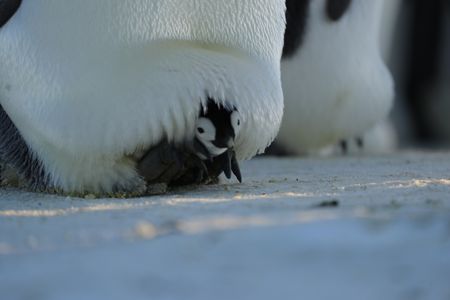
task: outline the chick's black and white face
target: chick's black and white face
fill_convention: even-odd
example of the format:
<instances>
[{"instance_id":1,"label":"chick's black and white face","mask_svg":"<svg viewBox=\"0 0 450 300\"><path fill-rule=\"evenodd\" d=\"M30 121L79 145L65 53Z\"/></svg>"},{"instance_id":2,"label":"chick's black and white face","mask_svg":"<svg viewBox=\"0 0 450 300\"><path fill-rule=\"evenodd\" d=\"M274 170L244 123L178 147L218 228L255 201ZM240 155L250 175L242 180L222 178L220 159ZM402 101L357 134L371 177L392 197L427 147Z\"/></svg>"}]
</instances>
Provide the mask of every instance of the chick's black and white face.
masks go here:
<instances>
[{"instance_id":1,"label":"chick's black and white face","mask_svg":"<svg viewBox=\"0 0 450 300\"><path fill-rule=\"evenodd\" d=\"M222 154L228 149L234 147L234 140L240 130L241 122L239 112L235 110L231 112L224 109L220 112L220 115L214 114L209 115L207 114L199 118L196 125L196 137L206 148L212 156L216 156Z\"/></svg>"},{"instance_id":2,"label":"chick's black and white face","mask_svg":"<svg viewBox=\"0 0 450 300\"><path fill-rule=\"evenodd\" d=\"M213 143L216 139L216 128L212 121L208 118L204 117L200 117L197 122L196 131L196 136L199 141L205 146L208 151L212 156L216 156L221 154L225 152L228 148L220 148L216 147Z\"/></svg>"},{"instance_id":3,"label":"chick's black and white face","mask_svg":"<svg viewBox=\"0 0 450 300\"><path fill-rule=\"evenodd\" d=\"M215 126L211 120L205 117L200 117L197 122L196 129L196 137L203 143L211 143L215 140L216 136L216 130Z\"/></svg>"}]
</instances>

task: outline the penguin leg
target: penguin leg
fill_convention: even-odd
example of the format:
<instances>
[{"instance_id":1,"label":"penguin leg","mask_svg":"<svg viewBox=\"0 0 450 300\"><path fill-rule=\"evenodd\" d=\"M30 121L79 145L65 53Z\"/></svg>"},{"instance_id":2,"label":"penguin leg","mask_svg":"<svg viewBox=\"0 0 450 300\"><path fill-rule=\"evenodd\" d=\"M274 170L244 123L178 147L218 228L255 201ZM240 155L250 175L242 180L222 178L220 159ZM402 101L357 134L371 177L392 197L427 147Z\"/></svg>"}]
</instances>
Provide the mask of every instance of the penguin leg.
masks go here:
<instances>
[{"instance_id":1,"label":"penguin leg","mask_svg":"<svg viewBox=\"0 0 450 300\"><path fill-rule=\"evenodd\" d=\"M347 155L356 154L364 150L364 141L363 137L353 137L355 138L344 139L346 140L341 140L339 144L340 152L343 155Z\"/></svg>"},{"instance_id":2,"label":"penguin leg","mask_svg":"<svg viewBox=\"0 0 450 300\"><path fill-rule=\"evenodd\" d=\"M358 137L354 140L356 141L356 146L357 144L358 149L362 150L364 147L364 141L363 137Z\"/></svg>"},{"instance_id":3,"label":"penguin leg","mask_svg":"<svg viewBox=\"0 0 450 300\"><path fill-rule=\"evenodd\" d=\"M343 154L343 155L347 155L348 153L348 142L347 140L343 140L341 141L340 142L340 147Z\"/></svg>"}]
</instances>

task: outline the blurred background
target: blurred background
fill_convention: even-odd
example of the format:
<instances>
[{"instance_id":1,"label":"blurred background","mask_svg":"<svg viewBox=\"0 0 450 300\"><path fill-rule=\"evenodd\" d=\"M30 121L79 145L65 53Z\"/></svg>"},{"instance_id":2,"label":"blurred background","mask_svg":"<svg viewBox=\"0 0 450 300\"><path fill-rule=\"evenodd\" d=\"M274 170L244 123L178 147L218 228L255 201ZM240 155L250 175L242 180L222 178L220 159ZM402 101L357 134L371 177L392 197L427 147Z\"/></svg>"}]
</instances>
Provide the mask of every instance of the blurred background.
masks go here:
<instances>
[{"instance_id":1,"label":"blurred background","mask_svg":"<svg viewBox=\"0 0 450 300\"><path fill-rule=\"evenodd\" d=\"M386 62L394 77L396 85L396 96L394 109L391 116L398 134L399 146L405 148L417 147L428 148L450 148L450 0L387 0L385 9L381 41L382 49Z\"/></svg>"}]
</instances>

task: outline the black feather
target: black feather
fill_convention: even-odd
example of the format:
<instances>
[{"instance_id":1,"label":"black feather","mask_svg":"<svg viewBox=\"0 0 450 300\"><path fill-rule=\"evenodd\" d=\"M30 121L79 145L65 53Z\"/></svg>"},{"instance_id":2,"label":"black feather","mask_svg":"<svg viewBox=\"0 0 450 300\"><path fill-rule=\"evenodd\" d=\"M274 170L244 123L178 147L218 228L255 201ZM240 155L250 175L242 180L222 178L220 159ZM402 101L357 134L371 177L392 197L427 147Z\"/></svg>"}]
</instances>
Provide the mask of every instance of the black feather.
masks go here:
<instances>
[{"instance_id":1,"label":"black feather","mask_svg":"<svg viewBox=\"0 0 450 300\"><path fill-rule=\"evenodd\" d=\"M22 1L20 0L0 0L0 28L7 23L20 7Z\"/></svg>"},{"instance_id":2,"label":"black feather","mask_svg":"<svg viewBox=\"0 0 450 300\"><path fill-rule=\"evenodd\" d=\"M309 6L311 0L286 0L286 27L284 44L283 53L283 59L291 57L296 54L297 50L301 47L304 37L307 25L308 12Z\"/></svg>"},{"instance_id":3,"label":"black feather","mask_svg":"<svg viewBox=\"0 0 450 300\"><path fill-rule=\"evenodd\" d=\"M225 107L220 106L212 99L208 99L208 103L207 106L206 111L201 113L200 116L207 118L213 123L216 130L216 136L219 140L231 138L234 139L235 135L234 130L230 121L230 117L235 109L229 109Z\"/></svg>"},{"instance_id":4,"label":"black feather","mask_svg":"<svg viewBox=\"0 0 450 300\"><path fill-rule=\"evenodd\" d=\"M336 21L340 20L349 8L351 3L351 0L327 0L326 7L326 14L328 18L332 21ZM370 0L373 1L378 1L376 0Z\"/></svg>"},{"instance_id":5,"label":"black feather","mask_svg":"<svg viewBox=\"0 0 450 300\"><path fill-rule=\"evenodd\" d=\"M226 177L229 179L231 178L231 157L230 150L228 150L216 158L221 161L220 162L222 166L222 169Z\"/></svg>"},{"instance_id":6,"label":"black feather","mask_svg":"<svg viewBox=\"0 0 450 300\"><path fill-rule=\"evenodd\" d=\"M230 150L231 154L231 168L233 173L236 177L239 182L242 183L242 177L239 165L235 155L235 152L232 150Z\"/></svg>"},{"instance_id":7,"label":"black feather","mask_svg":"<svg viewBox=\"0 0 450 300\"><path fill-rule=\"evenodd\" d=\"M45 190L48 185L49 179L41 163L32 153L20 133L0 104L0 160L7 164L12 166L18 173L19 175L29 183L31 188L35 190Z\"/></svg>"}]
</instances>

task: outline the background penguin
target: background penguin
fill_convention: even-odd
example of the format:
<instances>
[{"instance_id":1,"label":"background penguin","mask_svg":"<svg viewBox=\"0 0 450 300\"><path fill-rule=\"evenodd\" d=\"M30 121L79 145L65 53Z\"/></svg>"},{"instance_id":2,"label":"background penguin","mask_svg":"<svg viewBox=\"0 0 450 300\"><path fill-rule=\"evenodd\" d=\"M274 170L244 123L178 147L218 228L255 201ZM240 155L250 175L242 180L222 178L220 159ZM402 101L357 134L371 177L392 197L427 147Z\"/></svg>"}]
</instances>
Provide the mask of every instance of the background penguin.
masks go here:
<instances>
[{"instance_id":1,"label":"background penguin","mask_svg":"<svg viewBox=\"0 0 450 300\"><path fill-rule=\"evenodd\" d=\"M359 0L327 0L307 1L287 0L287 25L282 67L282 77L285 99L285 114L277 141L288 153L301 154L316 152L325 147L337 144L347 149L351 147L347 140L357 147L364 145L364 134L385 119L391 108L393 95L393 83L392 78L383 61L380 53L379 36L383 5L383 1ZM378 136L379 128L372 135Z\"/></svg>"},{"instance_id":2,"label":"background penguin","mask_svg":"<svg viewBox=\"0 0 450 300\"><path fill-rule=\"evenodd\" d=\"M403 97L398 100L403 106L403 114L407 116L405 124L399 124L407 132L403 132L406 137L402 142L416 146L435 148L445 146L447 149L450 145L450 121L449 117L450 103L450 1L446 0L423 1L415 0L402 2L402 14L400 20L400 30L397 34L396 46L402 50L393 58L397 68L395 74L400 84L399 88Z\"/></svg>"},{"instance_id":3,"label":"background penguin","mask_svg":"<svg viewBox=\"0 0 450 300\"><path fill-rule=\"evenodd\" d=\"M107 193L117 191L141 193L145 188L145 183L136 170L136 164L146 150L166 141L174 145L183 145L194 140L196 123L202 106L206 106L209 98L222 107L235 107L240 113L242 125L234 144L237 160L243 160L261 152L269 145L277 133L283 112L282 93L279 68L285 28L285 0L210 1L206 0L87 0L66 1L40 0L4 1L0 4L2 25L0 29L0 101L3 111L2 117L10 121L1 123L2 158L20 169L29 181L37 177L47 191L52 188L65 192L84 192ZM7 142L13 137L14 143Z\"/></svg>"}]
</instances>

